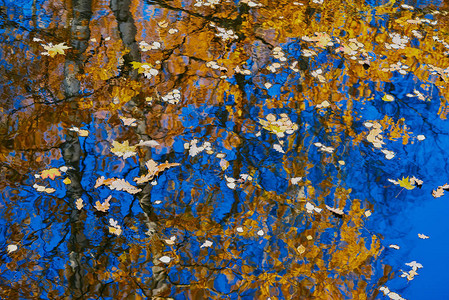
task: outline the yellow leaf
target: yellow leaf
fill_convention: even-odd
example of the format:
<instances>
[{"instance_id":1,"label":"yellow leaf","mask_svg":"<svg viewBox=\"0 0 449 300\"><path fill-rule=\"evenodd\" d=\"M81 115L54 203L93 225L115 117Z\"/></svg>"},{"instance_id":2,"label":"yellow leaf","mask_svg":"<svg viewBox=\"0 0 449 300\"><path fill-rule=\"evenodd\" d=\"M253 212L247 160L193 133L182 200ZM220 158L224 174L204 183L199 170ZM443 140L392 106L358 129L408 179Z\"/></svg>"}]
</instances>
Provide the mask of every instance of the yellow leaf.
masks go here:
<instances>
[{"instance_id":1,"label":"yellow leaf","mask_svg":"<svg viewBox=\"0 0 449 300\"><path fill-rule=\"evenodd\" d=\"M385 94L382 98L383 101L390 102L394 101L394 96L387 94Z\"/></svg>"},{"instance_id":2,"label":"yellow leaf","mask_svg":"<svg viewBox=\"0 0 449 300\"><path fill-rule=\"evenodd\" d=\"M46 51L47 52L43 52L40 54L46 55L52 57L57 56L55 55L60 54L64 55L65 53L64 49L65 50L70 48L72 48L64 45L66 43L62 43L55 45L54 45L51 43L47 44L49 45L42 45Z\"/></svg>"},{"instance_id":3,"label":"yellow leaf","mask_svg":"<svg viewBox=\"0 0 449 300\"><path fill-rule=\"evenodd\" d=\"M125 159L132 156L136 155L136 146L130 146L128 141L124 141L123 143L120 143L116 141L113 141L112 144L111 152L120 157L122 157Z\"/></svg>"},{"instance_id":4,"label":"yellow leaf","mask_svg":"<svg viewBox=\"0 0 449 300\"><path fill-rule=\"evenodd\" d=\"M409 190L411 190L415 188L417 186L412 185L410 181L409 176L405 177L407 178L404 177L400 180L397 181L401 187L405 188Z\"/></svg>"},{"instance_id":5,"label":"yellow leaf","mask_svg":"<svg viewBox=\"0 0 449 300\"><path fill-rule=\"evenodd\" d=\"M297 247L297 250L299 254L303 254L305 252L306 248L302 245L301 245Z\"/></svg>"},{"instance_id":6,"label":"yellow leaf","mask_svg":"<svg viewBox=\"0 0 449 300\"><path fill-rule=\"evenodd\" d=\"M64 184L69 185L71 182L70 177L69 179L68 177L64 179L63 182Z\"/></svg>"},{"instance_id":7,"label":"yellow leaf","mask_svg":"<svg viewBox=\"0 0 449 300\"><path fill-rule=\"evenodd\" d=\"M79 136L83 137L87 137L89 133L89 131L87 130L81 130L81 128L78 132Z\"/></svg>"},{"instance_id":8,"label":"yellow leaf","mask_svg":"<svg viewBox=\"0 0 449 300\"><path fill-rule=\"evenodd\" d=\"M109 232L112 234L114 234L118 236L121 235L122 231L122 230L118 225L118 228L110 226L109 227Z\"/></svg>"}]
</instances>

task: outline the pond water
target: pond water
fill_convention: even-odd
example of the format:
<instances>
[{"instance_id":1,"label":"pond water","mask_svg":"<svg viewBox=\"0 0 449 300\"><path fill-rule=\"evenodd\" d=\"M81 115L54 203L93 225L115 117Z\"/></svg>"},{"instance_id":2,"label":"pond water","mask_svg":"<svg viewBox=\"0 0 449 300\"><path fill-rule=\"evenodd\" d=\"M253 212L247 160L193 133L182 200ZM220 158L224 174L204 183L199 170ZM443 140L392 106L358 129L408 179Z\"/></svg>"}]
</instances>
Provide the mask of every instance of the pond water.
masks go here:
<instances>
[{"instance_id":1,"label":"pond water","mask_svg":"<svg viewBox=\"0 0 449 300\"><path fill-rule=\"evenodd\" d=\"M0 298L11 299L448 299L447 280L449 239L448 202L449 179L448 152L449 6L442 1L361 1L175 0L47 1L4 1L0 7L1 58L0 157L1 174L0 215Z\"/></svg>"}]
</instances>

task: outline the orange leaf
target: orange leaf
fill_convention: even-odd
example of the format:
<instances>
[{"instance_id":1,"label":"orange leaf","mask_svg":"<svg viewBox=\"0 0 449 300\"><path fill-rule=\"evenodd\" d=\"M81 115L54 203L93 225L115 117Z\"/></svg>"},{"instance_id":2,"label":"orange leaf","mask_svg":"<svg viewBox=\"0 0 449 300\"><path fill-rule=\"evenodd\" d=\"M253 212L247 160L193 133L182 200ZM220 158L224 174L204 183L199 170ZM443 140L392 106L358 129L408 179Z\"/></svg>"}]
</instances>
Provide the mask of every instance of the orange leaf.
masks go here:
<instances>
[{"instance_id":1,"label":"orange leaf","mask_svg":"<svg viewBox=\"0 0 449 300\"><path fill-rule=\"evenodd\" d=\"M151 180L160 173L167 169L172 167L182 165L179 163L168 163L168 160L164 163L158 165L154 160L150 159L151 160L147 161L146 165L148 169L148 173L139 177L134 178L134 181L139 184L147 182Z\"/></svg>"},{"instance_id":2,"label":"orange leaf","mask_svg":"<svg viewBox=\"0 0 449 300\"><path fill-rule=\"evenodd\" d=\"M57 168L50 168L52 169L44 170L42 171L41 176L42 179L49 178L53 180L54 180L56 176L61 176L60 170Z\"/></svg>"},{"instance_id":3,"label":"orange leaf","mask_svg":"<svg viewBox=\"0 0 449 300\"><path fill-rule=\"evenodd\" d=\"M99 201L96 202L94 207L99 211L103 212L107 212L107 211L110 207L110 206L109 202L112 196L110 196L104 201L106 202L102 203Z\"/></svg>"}]
</instances>

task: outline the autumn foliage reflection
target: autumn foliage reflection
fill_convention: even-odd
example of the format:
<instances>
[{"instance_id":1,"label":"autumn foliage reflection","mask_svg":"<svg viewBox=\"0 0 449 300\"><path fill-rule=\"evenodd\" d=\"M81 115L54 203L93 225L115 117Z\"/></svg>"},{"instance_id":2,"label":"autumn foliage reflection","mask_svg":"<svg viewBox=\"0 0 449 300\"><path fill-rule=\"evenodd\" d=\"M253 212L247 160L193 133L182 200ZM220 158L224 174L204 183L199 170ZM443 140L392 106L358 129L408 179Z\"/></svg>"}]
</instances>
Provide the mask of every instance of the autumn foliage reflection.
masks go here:
<instances>
[{"instance_id":1,"label":"autumn foliage reflection","mask_svg":"<svg viewBox=\"0 0 449 300\"><path fill-rule=\"evenodd\" d=\"M5 8L9 16L2 33L2 102L0 126L0 152L4 245L17 245L17 250L1 252L1 297L7 299L44 297L49 299L126 298L227 299L367 299L375 296L391 275L391 266L378 264L383 248L380 235L363 227L373 208L372 199L357 199L345 181L351 175L345 161L353 148L363 153L377 152L388 161L396 156L390 145L421 141L400 115L406 110L439 101L435 112L442 120L447 118L448 75L447 10L431 7L413 9L398 5L372 7L357 1L215 1L113 0L106 1L35 1L29 12L13 6ZM375 106L383 116L373 118L362 109ZM408 77L415 87L401 86L399 76Z\"/></svg>"}]
</instances>

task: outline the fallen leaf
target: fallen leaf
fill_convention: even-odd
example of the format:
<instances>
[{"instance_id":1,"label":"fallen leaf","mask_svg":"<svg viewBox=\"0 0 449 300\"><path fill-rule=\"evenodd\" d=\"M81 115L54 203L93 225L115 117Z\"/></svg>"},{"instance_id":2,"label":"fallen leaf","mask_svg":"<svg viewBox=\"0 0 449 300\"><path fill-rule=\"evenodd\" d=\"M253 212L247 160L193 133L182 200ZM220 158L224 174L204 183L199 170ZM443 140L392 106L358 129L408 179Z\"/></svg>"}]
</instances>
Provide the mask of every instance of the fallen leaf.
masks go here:
<instances>
[{"instance_id":1,"label":"fallen leaf","mask_svg":"<svg viewBox=\"0 0 449 300\"><path fill-rule=\"evenodd\" d=\"M78 198L75 203L77 209L80 210L84 207L83 200L82 198Z\"/></svg>"},{"instance_id":2,"label":"fallen leaf","mask_svg":"<svg viewBox=\"0 0 449 300\"><path fill-rule=\"evenodd\" d=\"M176 236L171 236L170 239L165 239L164 242L168 245L174 245L176 240Z\"/></svg>"},{"instance_id":3,"label":"fallen leaf","mask_svg":"<svg viewBox=\"0 0 449 300\"><path fill-rule=\"evenodd\" d=\"M302 245L299 246L295 249L297 250L299 254L303 254L305 252L306 248Z\"/></svg>"},{"instance_id":4,"label":"fallen leaf","mask_svg":"<svg viewBox=\"0 0 449 300\"><path fill-rule=\"evenodd\" d=\"M418 232L418 237L422 239L429 239L429 236L419 233Z\"/></svg>"},{"instance_id":5,"label":"fallen leaf","mask_svg":"<svg viewBox=\"0 0 449 300\"><path fill-rule=\"evenodd\" d=\"M285 151L283 150L281 145L279 144L275 144L273 145L273 149L274 149L279 152L281 153L285 153Z\"/></svg>"},{"instance_id":6,"label":"fallen leaf","mask_svg":"<svg viewBox=\"0 0 449 300\"><path fill-rule=\"evenodd\" d=\"M160 261L164 263L169 263L171 260L171 258L167 256L163 256L159 258L159 262Z\"/></svg>"},{"instance_id":7,"label":"fallen leaf","mask_svg":"<svg viewBox=\"0 0 449 300\"><path fill-rule=\"evenodd\" d=\"M157 141L153 140L150 140L146 141L140 140L140 142L135 146L141 146L156 147L160 145Z\"/></svg>"},{"instance_id":8,"label":"fallen leaf","mask_svg":"<svg viewBox=\"0 0 449 300\"><path fill-rule=\"evenodd\" d=\"M142 190L134 186L129 183L124 179L116 179L109 184L109 188L112 190L123 191L125 191L131 194L135 194L141 191Z\"/></svg>"},{"instance_id":9,"label":"fallen leaf","mask_svg":"<svg viewBox=\"0 0 449 300\"><path fill-rule=\"evenodd\" d=\"M420 268L423 268L422 264L415 262L417 261L413 261L409 263L404 264L410 267L415 271Z\"/></svg>"},{"instance_id":10,"label":"fallen leaf","mask_svg":"<svg viewBox=\"0 0 449 300\"><path fill-rule=\"evenodd\" d=\"M46 44L48 45L41 44L44 48L46 50L45 52L41 52L42 55L46 55L52 57L57 56L55 55L60 54L64 55L65 53L64 49L65 50L70 48L72 48L65 45L64 44L66 43L62 43L54 45L52 43Z\"/></svg>"},{"instance_id":11,"label":"fallen leaf","mask_svg":"<svg viewBox=\"0 0 449 300\"><path fill-rule=\"evenodd\" d=\"M410 183L413 185L417 186L419 188L422 186L423 182L424 181L420 180L413 176L410 180Z\"/></svg>"},{"instance_id":12,"label":"fallen leaf","mask_svg":"<svg viewBox=\"0 0 449 300\"><path fill-rule=\"evenodd\" d=\"M162 28L166 28L169 24L169 22L165 20L158 22L158 26Z\"/></svg>"},{"instance_id":13,"label":"fallen leaf","mask_svg":"<svg viewBox=\"0 0 449 300\"><path fill-rule=\"evenodd\" d=\"M108 179L107 179L103 176L99 177L96 181L96 183L94 187L95 188L97 188L103 185L108 185L112 183L115 179L114 178Z\"/></svg>"},{"instance_id":14,"label":"fallen leaf","mask_svg":"<svg viewBox=\"0 0 449 300\"><path fill-rule=\"evenodd\" d=\"M109 227L109 232L112 234L114 234L118 236L119 236L122 234L122 230L119 225L118 228L109 226L108 229Z\"/></svg>"},{"instance_id":15,"label":"fallen leaf","mask_svg":"<svg viewBox=\"0 0 449 300\"><path fill-rule=\"evenodd\" d=\"M398 245L392 244L388 246L393 249L399 250L400 248Z\"/></svg>"},{"instance_id":16,"label":"fallen leaf","mask_svg":"<svg viewBox=\"0 0 449 300\"><path fill-rule=\"evenodd\" d=\"M291 178L290 181L293 185L297 185L299 182L300 181L302 180L302 177L293 177L295 178Z\"/></svg>"},{"instance_id":17,"label":"fallen leaf","mask_svg":"<svg viewBox=\"0 0 449 300\"><path fill-rule=\"evenodd\" d=\"M145 163L148 170L148 173L139 177L134 178L134 181L136 181L136 183L141 184L150 181L156 176L158 175L165 170L169 168L181 165L180 163L168 163L168 161L165 161L167 162L160 164L156 164L158 163L151 159Z\"/></svg>"},{"instance_id":18,"label":"fallen leaf","mask_svg":"<svg viewBox=\"0 0 449 300\"><path fill-rule=\"evenodd\" d=\"M435 198L438 198L444 195L444 189L440 187L438 187L437 190L433 190L432 192L432 196Z\"/></svg>"},{"instance_id":19,"label":"fallen leaf","mask_svg":"<svg viewBox=\"0 0 449 300\"><path fill-rule=\"evenodd\" d=\"M68 177L64 179L63 182L64 184L69 185L71 182L70 177L69 179Z\"/></svg>"},{"instance_id":20,"label":"fallen leaf","mask_svg":"<svg viewBox=\"0 0 449 300\"><path fill-rule=\"evenodd\" d=\"M445 185L439 187L439 188L443 188L442 189L447 191L448 189L449 191L449 184L446 183Z\"/></svg>"},{"instance_id":21,"label":"fallen leaf","mask_svg":"<svg viewBox=\"0 0 449 300\"><path fill-rule=\"evenodd\" d=\"M394 101L394 96L387 94L385 94L382 98L383 101L389 102Z\"/></svg>"},{"instance_id":22,"label":"fallen leaf","mask_svg":"<svg viewBox=\"0 0 449 300\"><path fill-rule=\"evenodd\" d=\"M95 206L93 207L95 207L97 211L106 212L109 210L110 206L109 202L112 197L113 196L110 196L106 199L105 199L104 203L99 202L101 201L96 201Z\"/></svg>"},{"instance_id":23,"label":"fallen leaf","mask_svg":"<svg viewBox=\"0 0 449 300\"><path fill-rule=\"evenodd\" d=\"M10 253L15 252L18 248L18 246L13 244L11 244L7 246L7 252Z\"/></svg>"},{"instance_id":24,"label":"fallen leaf","mask_svg":"<svg viewBox=\"0 0 449 300\"><path fill-rule=\"evenodd\" d=\"M326 208L333 213L339 217L343 216L344 214L343 210L338 208L333 208L327 205L326 204Z\"/></svg>"},{"instance_id":25,"label":"fallen leaf","mask_svg":"<svg viewBox=\"0 0 449 300\"><path fill-rule=\"evenodd\" d=\"M219 164L222 170L225 171L229 166L230 165L228 161L222 158L222 160L221 158Z\"/></svg>"},{"instance_id":26,"label":"fallen leaf","mask_svg":"<svg viewBox=\"0 0 449 300\"><path fill-rule=\"evenodd\" d=\"M44 192L49 193L49 194L54 192L57 190L53 188L45 188Z\"/></svg>"},{"instance_id":27,"label":"fallen leaf","mask_svg":"<svg viewBox=\"0 0 449 300\"><path fill-rule=\"evenodd\" d=\"M50 168L52 169L43 170L40 176L42 179L49 178L53 180L58 176L61 176L60 170L57 168Z\"/></svg>"},{"instance_id":28,"label":"fallen leaf","mask_svg":"<svg viewBox=\"0 0 449 300\"><path fill-rule=\"evenodd\" d=\"M136 155L136 146L129 146L129 141L125 141L122 143L116 142L118 141L113 141L112 144L111 152L120 157L123 157L123 159Z\"/></svg>"},{"instance_id":29,"label":"fallen leaf","mask_svg":"<svg viewBox=\"0 0 449 300\"><path fill-rule=\"evenodd\" d=\"M315 212L319 213L323 210L321 209L316 207L312 204L309 202L307 202L305 207L307 211L307 213L311 214L312 213L315 211Z\"/></svg>"},{"instance_id":30,"label":"fallen leaf","mask_svg":"<svg viewBox=\"0 0 449 300\"><path fill-rule=\"evenodd\" d=\"M207 248L212 246L213 244L213 242L208 240L207 240L199 247L202 248Z\"/></svg>"},{"instance_id":31,"label":"fallen leaf","mask_svg":"<svg viewBox=\"0 0 449 300\"><path fill-rule=\"evenodd\" d=\"M398 182L400 186L409 190L411 190L415 188L414 184L413 186L409 178L409 176L405 178L404 177L400 180L398 180Z\"/></svg>"},{"instance_id":32,"label":"fallen leaf","mask_svg":"<svg viewBox=\"0 0 449 300\"><path fill-rule=\"evenodd\" d=\"M89 135L89 131L88 130L84 130L80 129L78 132L78 135L82 137L87 137Z\"/></svg>"},{"instance_id":33,"label":"fallen leaf","mask_svg":"<svg viewBox=\"0 0 449 300\"><path fill-rule=\"evenodd\" d=\"M138 125L134 122L138 121L134 118L129 118L121 116L119 116L119 117L125 126L136 126Z\"/></svg>"}]
</instances>

